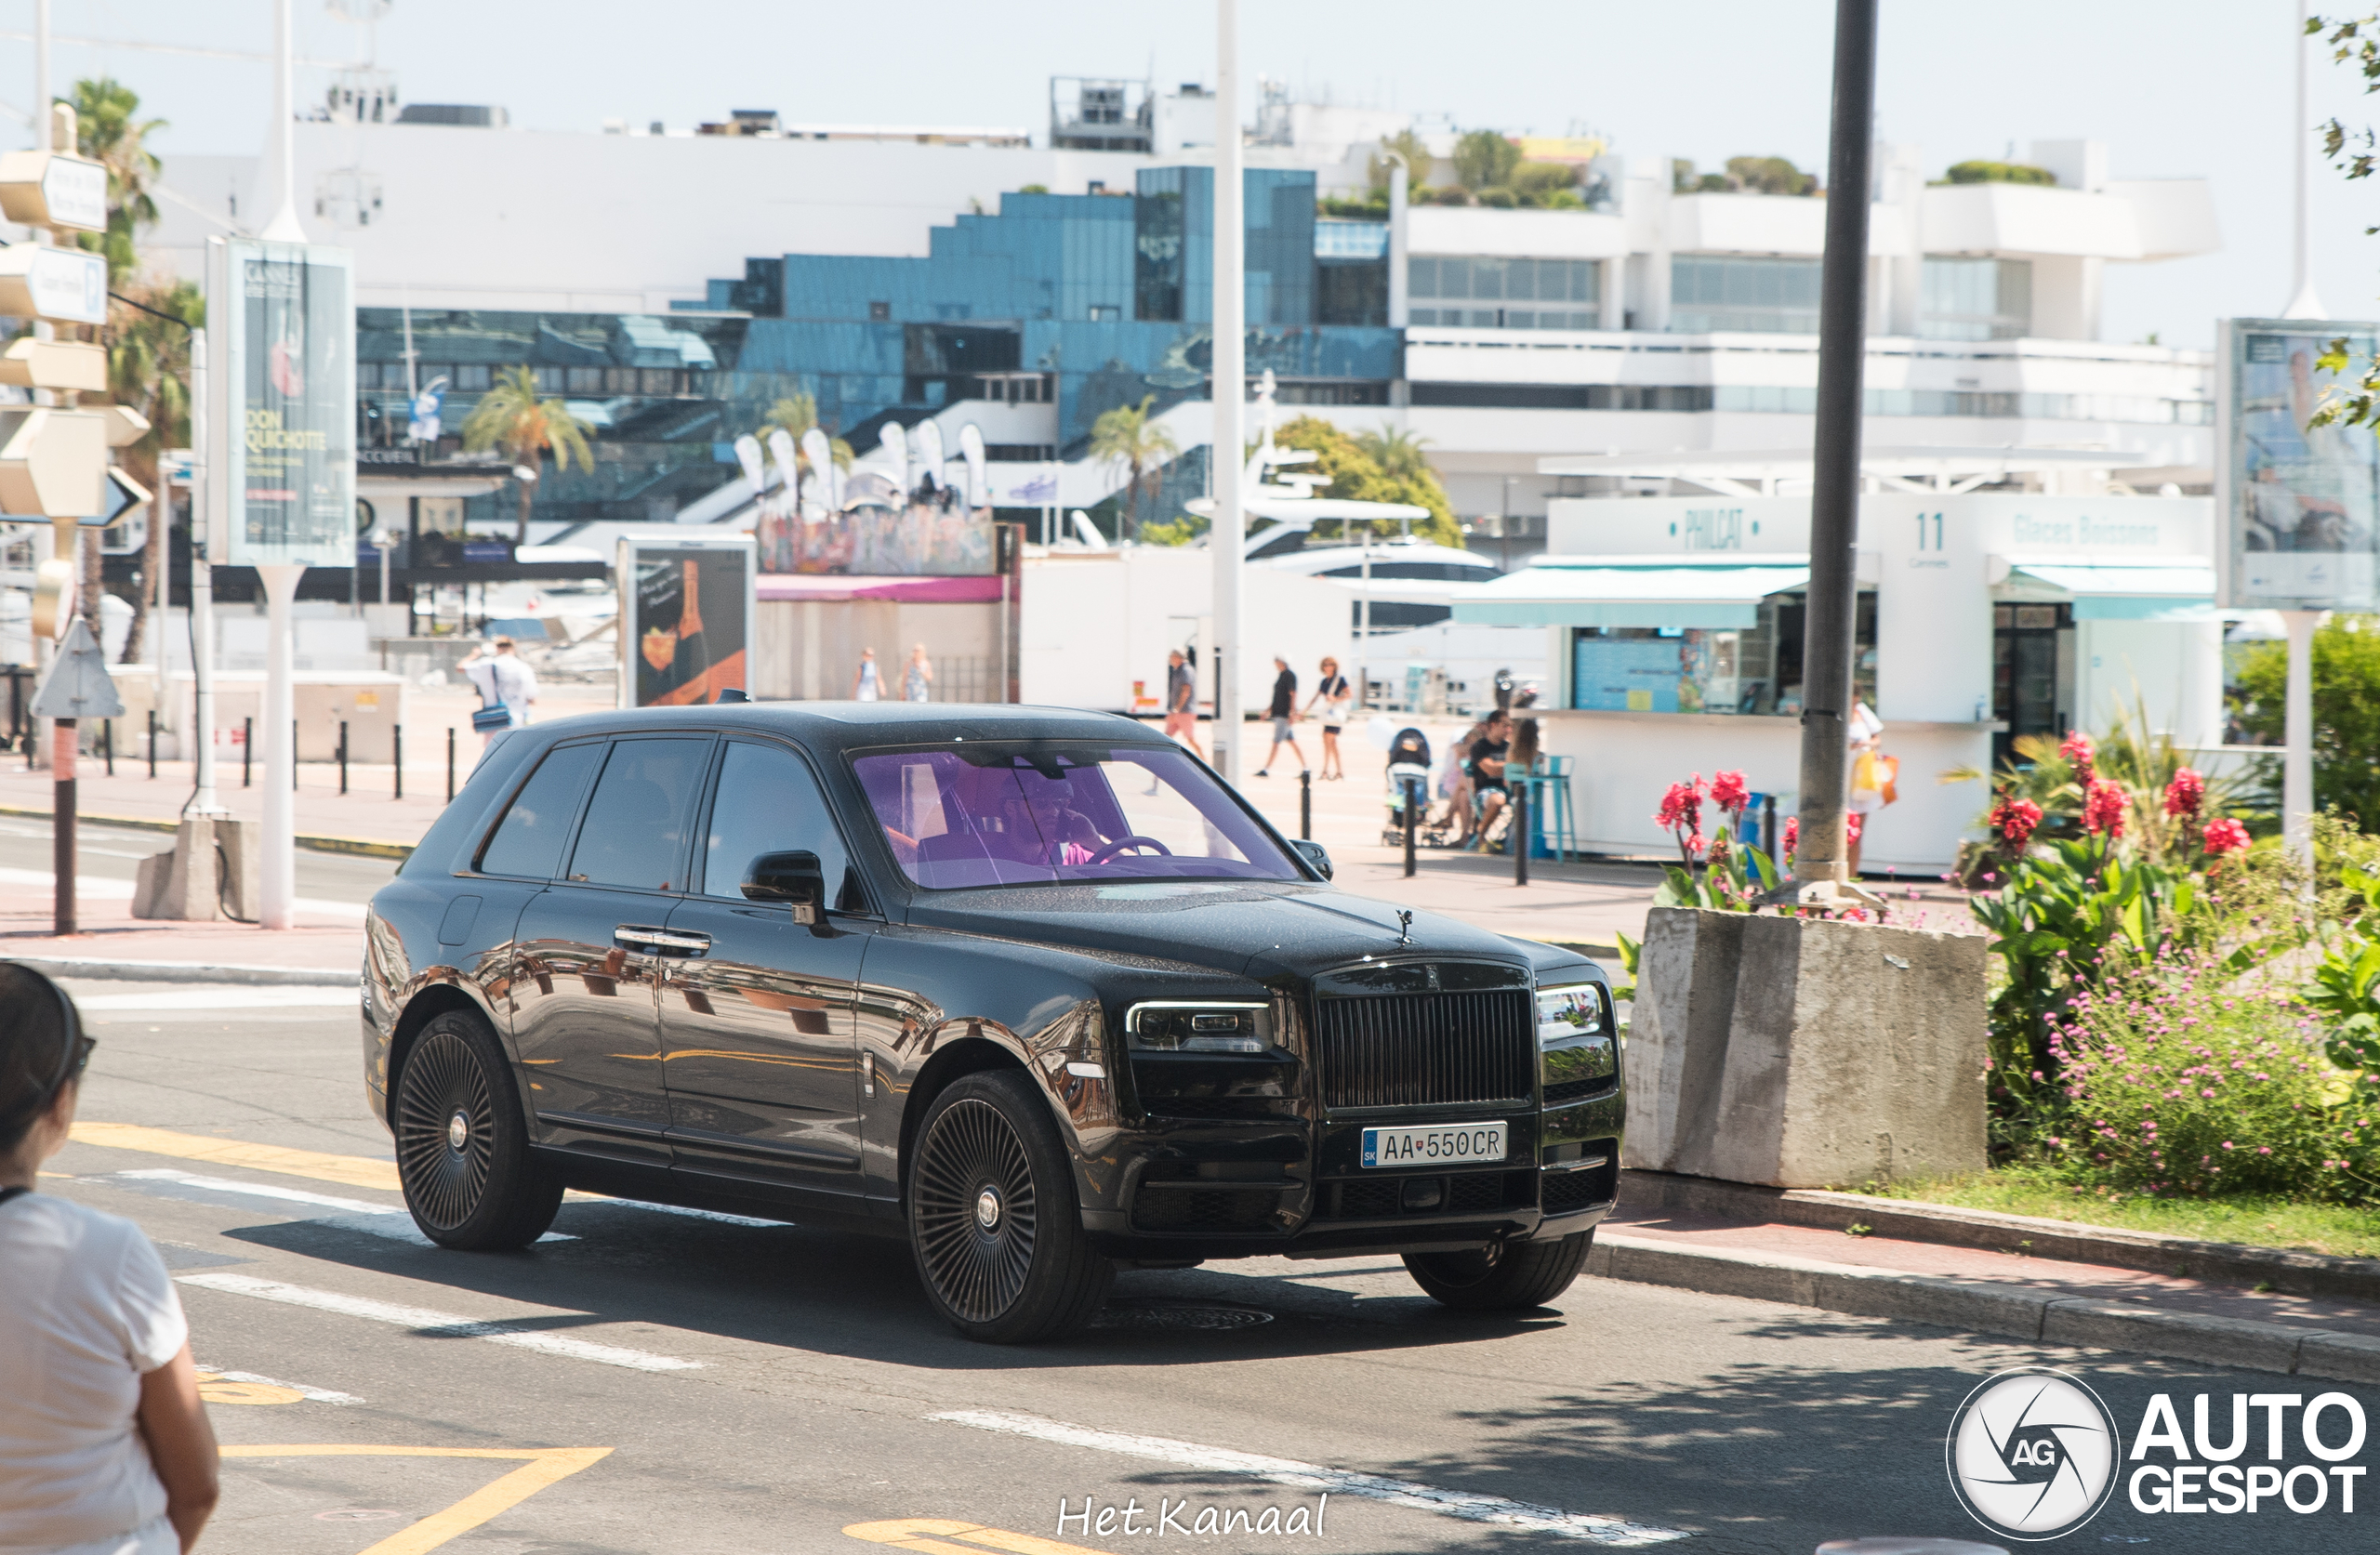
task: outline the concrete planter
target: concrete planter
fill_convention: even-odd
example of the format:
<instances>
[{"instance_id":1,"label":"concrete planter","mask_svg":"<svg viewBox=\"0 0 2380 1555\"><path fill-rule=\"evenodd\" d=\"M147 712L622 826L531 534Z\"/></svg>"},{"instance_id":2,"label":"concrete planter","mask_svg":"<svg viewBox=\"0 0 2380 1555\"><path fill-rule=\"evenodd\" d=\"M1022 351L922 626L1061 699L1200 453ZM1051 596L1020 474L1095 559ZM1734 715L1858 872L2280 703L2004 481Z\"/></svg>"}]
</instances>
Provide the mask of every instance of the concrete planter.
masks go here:
<instances>
[{"instance_id":1,"label":"concrete planter","mask_svg":"<svg viewBox=\"0 0 2380 1555\"><path fill-rule=\"evenodd\" d=\"M1847 1186L1982 1169L1986 1163L1986 1012L1984 938L1845 922L1659 907L1649 913L1625 1059L1629 1110L1623 1164L1634 1168L1790 1188Z\"/></svg>"}]
</instances>

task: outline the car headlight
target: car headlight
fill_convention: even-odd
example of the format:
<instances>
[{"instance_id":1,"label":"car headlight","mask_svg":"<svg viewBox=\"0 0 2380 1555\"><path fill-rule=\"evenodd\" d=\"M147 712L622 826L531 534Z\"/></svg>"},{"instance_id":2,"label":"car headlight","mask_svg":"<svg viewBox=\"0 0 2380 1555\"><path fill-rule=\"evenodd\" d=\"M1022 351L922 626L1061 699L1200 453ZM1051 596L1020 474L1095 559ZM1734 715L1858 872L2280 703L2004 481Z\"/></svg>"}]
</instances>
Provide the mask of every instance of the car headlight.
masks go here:
<instances>
[{"instance_id":1,"label":"car headlight","mask_svg":"<svg viewBox=\"0 0 2380 1555\"><path fill-rule=\"evenodd\" d=\"M1265 1004L1229 1002L1158 1002L1135 1005L1127 1012L1125 1024L1129 1047L1145 1050L1262 1055L1274 1047L1273 1013Z\"/></svg>"},{"instance_id":2,"label":"car headlight","mask_svg":"<svg viewBox=\"0 0 2380 1555\"><path fill-rule=\"evenodd\" d=\"M1538 1033L1548 1100L1582 1093L1613 1077L1618 1068L1617 1046L1607 996L1600 984L1584 983L1540 989L1538 995Z\"/></svg>"}]
</instances>

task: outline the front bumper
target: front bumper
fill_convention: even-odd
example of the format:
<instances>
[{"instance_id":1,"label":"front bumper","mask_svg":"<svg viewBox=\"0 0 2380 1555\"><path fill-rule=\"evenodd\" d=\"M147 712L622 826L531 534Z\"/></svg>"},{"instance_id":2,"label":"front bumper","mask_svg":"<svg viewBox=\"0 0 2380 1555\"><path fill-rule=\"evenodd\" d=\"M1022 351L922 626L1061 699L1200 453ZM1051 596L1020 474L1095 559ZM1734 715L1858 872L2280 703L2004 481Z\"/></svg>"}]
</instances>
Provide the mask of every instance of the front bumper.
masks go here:
<instances>
[{"instance_id":1,"label":"front bumper","mask_svg":"<svg viewBox=\"0 0 2380 1555\"><path fill-rule=\"evenodd\" d=\"M1545 1110L1488 1112L1464 1105L1329 1116L1317 1123L1292 1116L1236 1120L1150 1118L1117 1137L1104 1173L1110 1193L1085 1195L1084 1223L1100 1252L1117 1258L1154 1261L1273 1257L1314 1258L1461 1250L1489 1242L1556 1238L1590 1230L1615 1206L1624 1103L1617 1083L1607 1091ZM1507 1125L1507 1160L1496 1166L1363 1168L1359 1164L1361 1132L1366 1127L1496 1120Z\"/></svg>"}]
</instances>

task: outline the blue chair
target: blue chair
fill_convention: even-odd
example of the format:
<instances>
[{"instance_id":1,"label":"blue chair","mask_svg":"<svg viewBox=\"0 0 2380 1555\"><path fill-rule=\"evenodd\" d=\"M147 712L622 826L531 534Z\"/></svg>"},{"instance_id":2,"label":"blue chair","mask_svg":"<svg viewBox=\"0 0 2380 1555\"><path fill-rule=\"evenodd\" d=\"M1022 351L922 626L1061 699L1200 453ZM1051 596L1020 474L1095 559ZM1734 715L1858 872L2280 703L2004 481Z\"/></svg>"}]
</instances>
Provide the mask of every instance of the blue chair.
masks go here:
<instances>
[{"instance_id":1,"label":"blue chair","mask_svg":"<svg viewBox=\"0 0 2380 1555\"><path fill-rule=\"evenodd\" d=\"M1571 784L1574 758L1567 756L1541 756L1525 779L1527 786L1532 838L1532 857L1565 859L1578 850L1575 830L1575 810Z\"/></svg>"}]
</instances>

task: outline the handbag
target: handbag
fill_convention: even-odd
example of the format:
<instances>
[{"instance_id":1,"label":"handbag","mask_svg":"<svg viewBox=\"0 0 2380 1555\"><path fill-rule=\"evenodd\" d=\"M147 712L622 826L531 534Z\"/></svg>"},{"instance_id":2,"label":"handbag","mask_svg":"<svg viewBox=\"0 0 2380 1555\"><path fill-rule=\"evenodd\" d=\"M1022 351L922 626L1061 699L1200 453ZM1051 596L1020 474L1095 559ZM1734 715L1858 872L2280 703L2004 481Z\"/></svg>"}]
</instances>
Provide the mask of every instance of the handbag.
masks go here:
<instances>
[{"instance_id":1,"label":"handbag","mask_svg":"<svg viewBox=\"0 0 2380 1555\"><path fill-rule=\"evenodd\" d=\"M471 714L471 726L474 731L485 734L511 728L513 724L512 711L508 705L498 703L484 705Z\"/></svg>"}]
</instances>

